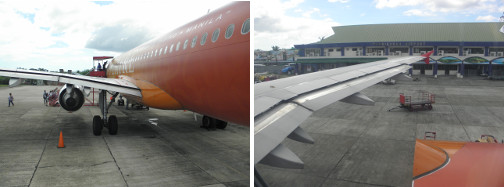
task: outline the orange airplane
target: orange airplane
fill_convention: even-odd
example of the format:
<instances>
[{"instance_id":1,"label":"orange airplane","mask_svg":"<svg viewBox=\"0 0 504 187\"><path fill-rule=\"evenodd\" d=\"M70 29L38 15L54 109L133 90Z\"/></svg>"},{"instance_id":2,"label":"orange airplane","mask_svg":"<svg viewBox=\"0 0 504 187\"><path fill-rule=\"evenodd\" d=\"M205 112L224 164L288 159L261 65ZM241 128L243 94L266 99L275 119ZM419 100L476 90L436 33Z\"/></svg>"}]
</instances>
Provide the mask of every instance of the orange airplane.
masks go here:
<instances>
[{"instance_id":1,"label":"orange airplane","mask_svg":"<svg viewBox=\"0 0 504 187\"><path fill-rule=\"evenodd\" d=\"M103 116L93 116L93 131L94 135L100 135L103 127L107 127L110 134L116 134L118 127L117 117L113 115L108 116L107 97L107 92L111 93L114 99L119 93L128 99L150 107L171 110L190 110L204 115L202 122L204 127L225 129L228 121L249 127L250 111L250 2L234 2L228 5L213 11L198 19L186 24L163 36L145 43L109 61L109 65L106 69L106 78L81 76L65 74L33 71L0 69L0 76L11 77L10 86L18 86L22 79L39 79L66 83L59 93L59 101L62 107L68 111L75 111L81 108L84 102L84 96L89 94L90 87L100 89L99 105Z\"/></svg>"}]
</instances>

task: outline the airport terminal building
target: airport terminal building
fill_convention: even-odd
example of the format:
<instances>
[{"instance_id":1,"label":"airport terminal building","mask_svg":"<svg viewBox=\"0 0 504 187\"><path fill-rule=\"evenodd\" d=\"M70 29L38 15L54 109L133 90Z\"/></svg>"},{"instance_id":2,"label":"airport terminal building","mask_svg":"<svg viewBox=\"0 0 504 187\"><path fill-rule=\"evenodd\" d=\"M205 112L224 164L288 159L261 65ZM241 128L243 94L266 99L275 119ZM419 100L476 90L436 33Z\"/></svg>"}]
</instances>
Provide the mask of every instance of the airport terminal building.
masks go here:
<instances>
[{"instance_id":1,"label":"airport terminal building","mask_svg":"<svg viewBox=\"0 0 504 187\"><path fill-rule=\"evenodd\" d=\"M334 34L318 42L309 44L295 45L295 49L299 49L296 70L300 73L306 73L343 66L374 61L403 56L419 55L434 50L429 63L419 62L413 65L410 73L414 75L453 76L476 76L480 75L504 78L504 31L500 31L503 26L504 22L489 22L487 23L422 23L400 24L383 24L340 26L333 27Z\"/></svg>"}]
</instances>

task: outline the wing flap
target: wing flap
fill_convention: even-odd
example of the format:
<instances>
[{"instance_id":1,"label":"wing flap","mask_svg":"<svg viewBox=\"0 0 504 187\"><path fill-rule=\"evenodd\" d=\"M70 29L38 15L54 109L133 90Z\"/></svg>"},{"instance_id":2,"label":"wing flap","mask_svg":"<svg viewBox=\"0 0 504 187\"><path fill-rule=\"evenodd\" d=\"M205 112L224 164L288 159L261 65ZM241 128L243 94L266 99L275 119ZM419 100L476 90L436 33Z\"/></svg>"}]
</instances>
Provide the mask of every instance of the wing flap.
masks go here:
<instances>
[{"instance_id":1,"label":"wing flap","mask_svg":"<svg viewBox=\"0 0 504 187\"><path fill-rule=\"evenodd\" d=\"M338 82L334 80L329 78L323 78L315 80L306 82L305 82L295 85L286 88L286 90L287 90L298 95L299 94L301 94L311 90L317 89L330 85L337 83Z\"/></svg>"}]
</instances>

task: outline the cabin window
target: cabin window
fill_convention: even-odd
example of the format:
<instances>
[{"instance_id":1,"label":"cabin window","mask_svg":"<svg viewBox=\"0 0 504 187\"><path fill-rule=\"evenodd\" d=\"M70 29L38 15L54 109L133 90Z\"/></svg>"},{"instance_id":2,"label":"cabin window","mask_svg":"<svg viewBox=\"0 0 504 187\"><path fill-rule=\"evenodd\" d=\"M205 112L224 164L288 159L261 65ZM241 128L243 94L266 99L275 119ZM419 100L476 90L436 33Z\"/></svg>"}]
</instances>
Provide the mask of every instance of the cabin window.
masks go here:
<instances>
[{"instance_id":1,"label":"cabin window","mask_svg":"<svg viewBox=\"0 0 504 187\"><path fill-rule=\"evenodd\" d=\"M250 18L248 18L243 24L241 30L241 34L244 35L248 33L249 33L250 29Z\"/></svg>"},{"instance_id":2,"label":"cabin window","mask_svg":"<svg viewBox=\"0 0 504 187\"><path fill-rule=\"evenodd\" d=\"M232 36L234 31L234 26L235 28L234 24L230 24L227 28L225 34L225 38L228 39Z\"/></svg>"},{"instance_id":3,"label":"cabin window","mask_svg":"<svg viewBox=\"0 0 504 187\"><path fill-rule=\"evenodd\" d=\"M154 56L157 56L158 51L157 48L154 54Z\"/></svg>"},{"instance_id":4,"label":"cabin window","mask_svg":"<svg viewBox=\"0 0 504 187\"><path fill-rule=\"evenodd\" d=\"M172 53L174 46L174 45L173 43L170 47L170 51L168 52Z\"/></svg>"},{"instance_id":5,"label":"cabin window","mask_svg":"<svg viewBox=\"0 0 504 187\"><path fill-rule=\"evenodd\" d=\"M200 43L200 45L204 45L206 42L206 41L208 34L206 31L202 36Z\"/></svg>"},{"instance_id":6,"label":"cabin window","mask_svg":"<svg viewBox=\"0 0 504 187\"><path fill-rule=\"evenodd\" d=\"M166 54L168 47L169 46L166 46L164 52L164 54Z\"/></svg>"},{"instance_id":7,"label":"cabin window","mask_svg":"<svg viewBox=\"0 0 504 187\"><path fill-rule=\"evenodd\" d=\"M188 39L186 39L186 41L184 43L183 49L185 50L187 47L188 43Z\"/></svg>"},{"instance_id":8,"label":"cabin window","mask_svg":"<svg viewBox=\"0 0 504 187\"><path fill-rule=\"evenodd\" d=\"M212 38L212 42L216 42L219 36L220 32L220 28L217 28L213 33Z\"/></svg>"},{"instance_id":9,"label":"cabin window","mask_svg":"<svg viewBox=\"0 0 504 187\"><path fill-rule=\"evenodd\" d=\"M197 40L197 36L195 36L192 40L191 48L194 48L196 44Z\"/></svg>"},{"instance_id":10,"label":"cabin window","mask_svg":"<svg viewBox=\"0 0 504 187\"><path fill-rule=\"evenodd\" d=\"M151 53L150 57L153 57L154 51L151 51Z\"/></svg>"},{"instance_id":11,"label":"cabin window","mask_svg":"<svg viewBox=\"0 0 504 187\"><path fill-rule=\"evenodd\" d=\"M178 51L180 47L180 40L177 44L176 49L176 51Z\"/></svg>"}]
</instances>

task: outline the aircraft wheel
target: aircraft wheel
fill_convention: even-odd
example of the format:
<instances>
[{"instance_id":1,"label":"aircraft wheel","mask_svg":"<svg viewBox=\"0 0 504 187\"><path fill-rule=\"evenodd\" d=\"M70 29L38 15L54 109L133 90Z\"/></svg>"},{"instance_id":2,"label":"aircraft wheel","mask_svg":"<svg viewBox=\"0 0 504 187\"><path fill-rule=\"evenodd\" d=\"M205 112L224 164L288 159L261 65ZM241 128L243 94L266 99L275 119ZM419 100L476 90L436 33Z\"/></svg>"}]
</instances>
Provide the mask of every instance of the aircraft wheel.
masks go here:
<instances>
[{"instance_id":1,"label":"aircraft wheel","mask_svg":"<svg viewBox=\"0 0 504 187\"><path fill-rule=\"evenodd\" d=\"M202 128L208 128L210 125L210 120L208 116L203 116L202 121L201 129Z\"/></svg>"},{"instance_id":2,"label":"aircraft wheel","mask_svg":"<svg viewBox=\"0 0 504 187\"><path fill-rule=\"evenodd\" d=\"M206 116L203 116L202 122L202 126L200 127L205 128L208 130L215 130L216 126L216 120L214 118Z\"/></svg>"},{"instance_id":3,"label":"aircraft wheel","mask_svg":"<svg viewBox=\"0 0 504 187\"><path fill-rule=\"evenodd\" d=\"M109 134L112 135L116 135L118 130L118 123L117 119L115 115L111 115L108 120L108 124L109 128L108 126Z\"/></svg>"},{"instance_id":4,"label":"aircraft wheel","mask_svg":"<svg viewBox=\"0 0 504 187\"><path fill-rule=\"evenodd\" d=\"M218 120L216 118L215 122L216 120L216 127L219 129L224 129L226 128L228 123L226 121Z\"/></svg>"},{"instance_id":5,"label":"aircraft wheel","mask_svg":"<svg viewBox=\"0 0 504 187\"><path fill-rule=\"evenodd\" d=\"M96 115L93 118L93 133L96 137L97 136L101 135L101 132L103 128L103 122L100 116Z\"/></svg>"}]
</instances>

